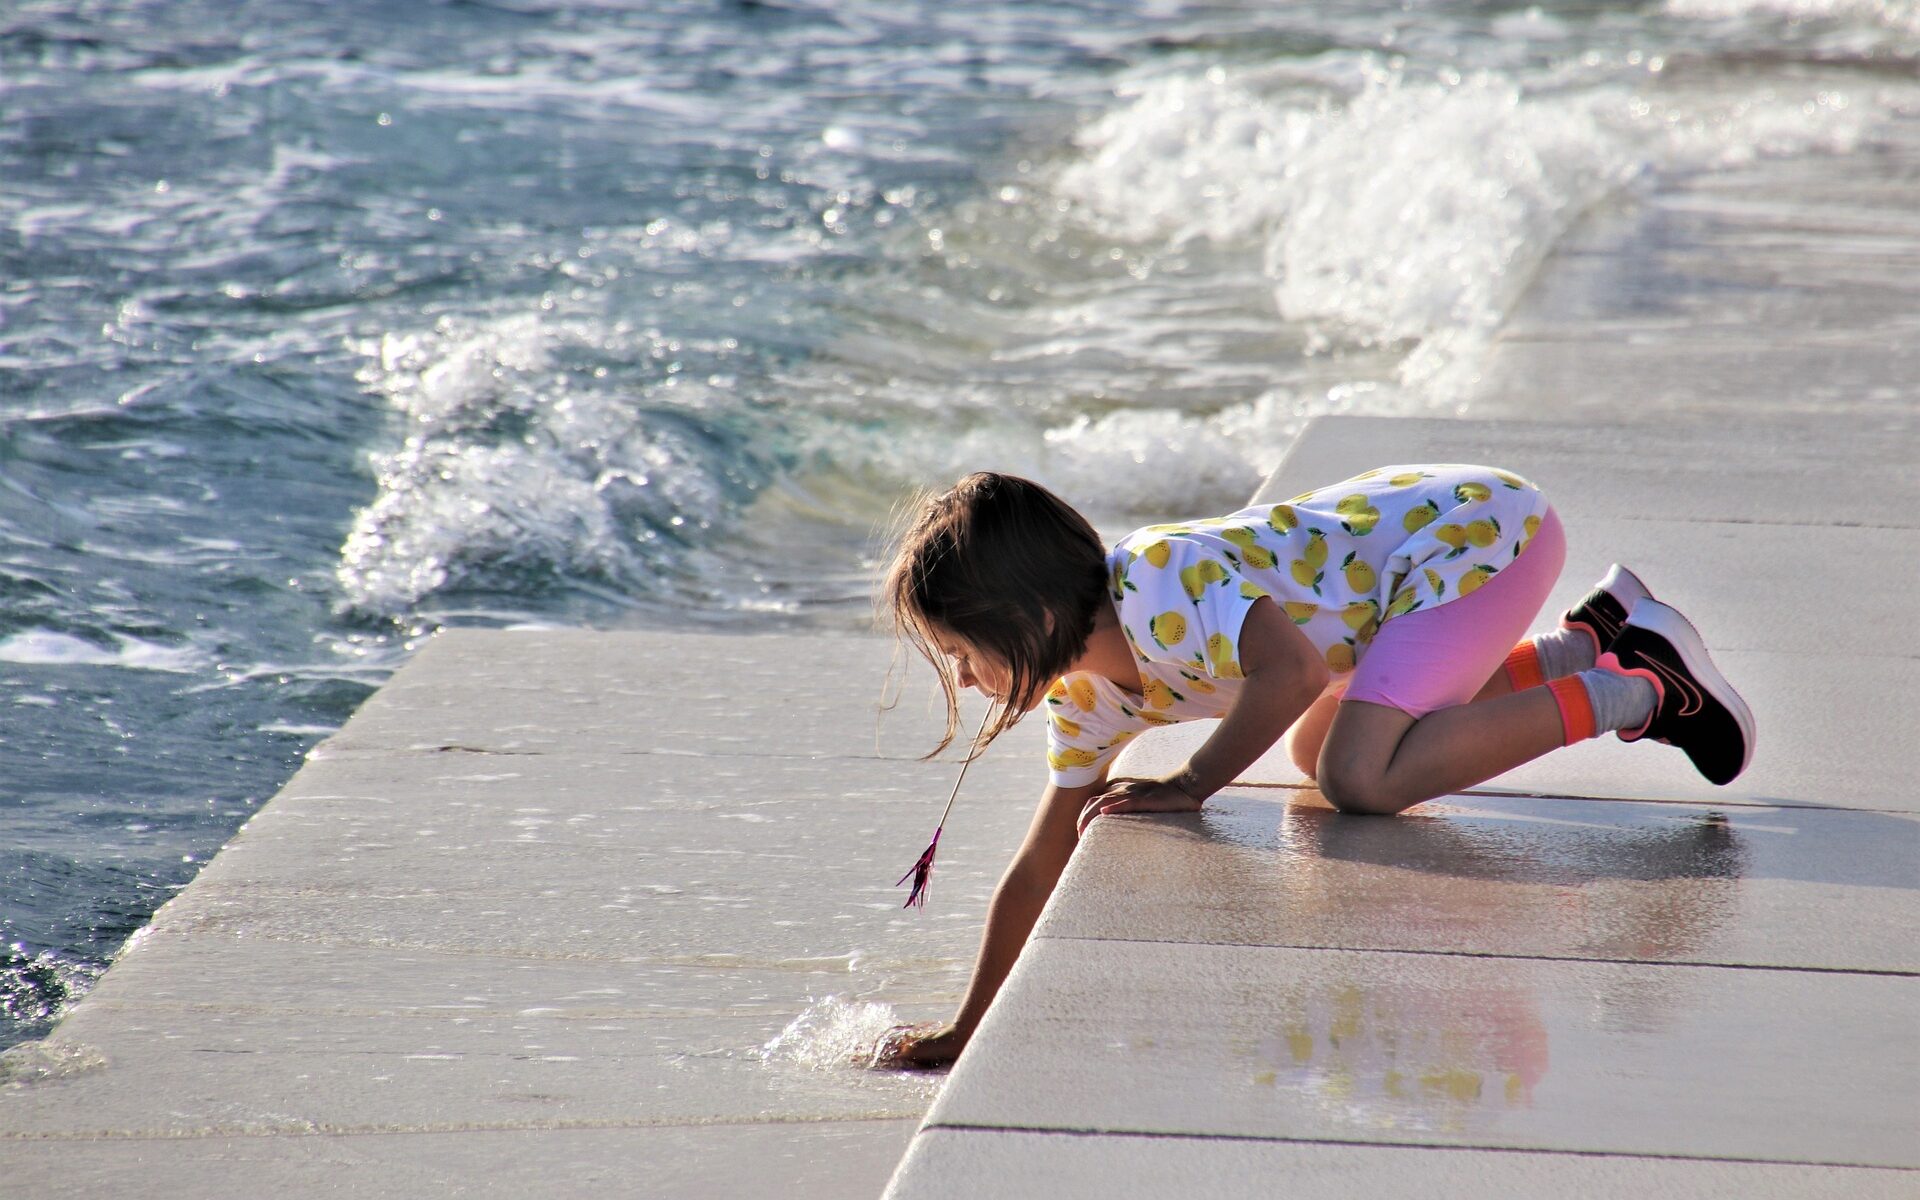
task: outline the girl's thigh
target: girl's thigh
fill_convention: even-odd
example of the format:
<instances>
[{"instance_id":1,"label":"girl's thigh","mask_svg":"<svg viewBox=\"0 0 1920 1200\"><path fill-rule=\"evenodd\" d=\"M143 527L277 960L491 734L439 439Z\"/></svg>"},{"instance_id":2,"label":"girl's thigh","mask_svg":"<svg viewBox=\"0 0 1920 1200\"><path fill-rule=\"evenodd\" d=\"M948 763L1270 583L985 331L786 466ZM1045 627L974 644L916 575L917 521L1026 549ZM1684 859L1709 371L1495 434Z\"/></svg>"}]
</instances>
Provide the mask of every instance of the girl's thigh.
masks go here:
<instances>
[{"instance_id":1,"label":"girl's thigh","mask_svg":"<svg viewBox=\"0 0 1920 1200\"><path fill-rule=\"evenodd\" d=\"M1310 780L1317 776L1319 756L1332 721L1344 696L1347 681L1346 677L1337 677L1327 689L1289 729L1285 736L1286 747L1290 758L1298 770Z\"/></svg>"},{"instance_id":2,"label":"girl's thigh","mask_svg":"<svg viewBox=\"0 0 1920 1200\"><path fill-rule=\"evenodd\" d=\"M1341 713L1355 702L1387 707L1416 720L1430 712L1470 702L1528 631L1543 606L1565 562L1565 536L1558 515L1550 508L1524 553L1471 594L1428 609L1402 615L1384 624L1352 674ZM1328 737L1339 735L1341 721L1337 715Z\"/></svg>"}]
</instances>

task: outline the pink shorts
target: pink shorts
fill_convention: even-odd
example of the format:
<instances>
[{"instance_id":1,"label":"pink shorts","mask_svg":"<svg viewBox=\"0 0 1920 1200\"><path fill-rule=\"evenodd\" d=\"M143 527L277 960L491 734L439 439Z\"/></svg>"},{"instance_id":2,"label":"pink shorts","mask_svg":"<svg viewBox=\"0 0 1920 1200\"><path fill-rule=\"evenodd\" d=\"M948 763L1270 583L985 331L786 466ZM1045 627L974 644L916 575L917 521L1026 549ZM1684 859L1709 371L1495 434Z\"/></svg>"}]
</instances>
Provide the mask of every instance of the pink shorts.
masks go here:
<instances>
[{"instance_id":1,"label":"pink shorts","mask_svg":"<svg viewBox=\"0 0 1920 1200\"><path fill-rule=\"evenodd\" d=\"M1384 624L1352 673L1343 699L1386 705L1418 718L1436 710L1469 702L1502 667L1509 652L1526 634L1542 608L1565 562L1565 535L1558 516L1550 507L1523 554L1472 593L1426 610L1407 613Z\"/></svg>"}]
</instances>

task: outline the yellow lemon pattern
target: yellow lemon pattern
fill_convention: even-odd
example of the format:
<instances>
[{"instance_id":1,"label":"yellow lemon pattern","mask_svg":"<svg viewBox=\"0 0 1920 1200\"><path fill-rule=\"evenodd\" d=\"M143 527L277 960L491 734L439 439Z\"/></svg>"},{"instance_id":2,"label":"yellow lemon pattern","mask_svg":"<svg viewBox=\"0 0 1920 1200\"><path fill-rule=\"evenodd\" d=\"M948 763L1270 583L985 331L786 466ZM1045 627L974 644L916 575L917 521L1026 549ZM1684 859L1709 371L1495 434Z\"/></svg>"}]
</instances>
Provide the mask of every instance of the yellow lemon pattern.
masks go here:
<instances>
[{"instance_id":1,"label":"yellow lemon pattern","mask_svg":"<svg viewBox=\"0 0 1920 1200\"><path fill-rule=\"evenodd\" d=\"M1232 708L1243 676L1239 639L1249 611L1263 600L1314 646L1332 672L1343 676L1361 664L1383 626L1402 616L1474 595L1523 550L1548 510L1546 499L1530 481L1509 471L1470 465L1414 464L1381 467L1275 504L1267 501L1224 516L1150 526L1122 539L1108 556L1110 593L1138 670L1138 683L1080 674L1058 682L1046 692L1050 764L1056 784L1076 787L1098 778L1127 739L1152 726L1218 716Z\"/></svg>"},{"instance_id":2,"label":"yellow lemon pattern","mask_svg":"<svg viewBox=\"0 0 1920 1200\"><path fill-rule=\"evenodd\" d=\"M1371 504L1367 495L1363 493L1356 493L1343 498L1336 506L1336 512L1342 516L1342 529L1354 536L1363 536L1371 533L1380 520L1381 514L1379 508Z\"/></svg>"},{"instance_id":3,"label":"yellow lemon pattern","mask_svg":"<svg viewBox=\"0 0 1920 1200\"><path fill-rule=\"evenodd\" d=\"M1098 758L1097 752L1077 748L1049 749L1048 753L1048 763L1055 771L1062 771L1070 768L1091 766Z\"/></svg>"},{"instance_id":4,"label":"yellow lemon pattern","mask_svg":"<svg viewBox=\"0 0 1920 1200\"><path fill-rule=\"evenodd\" d=\"M1143 696L1149 705L1156 709L1166 709L1172 707L1177 701L1186 699L1183 695L1175 691L1164 681L1156 678L1144 682Z\"/></svg>"},{"instance_id":5,"label":"yellow lemon pattern","mask_svg":"<svg viewBox=\"0 0 1920 1200\"><path fill-rule=\"evenodd\" d=\"M1238 679L1244 677L1237 661L1237 651L1234 642L1222 633L1215 633L1208 638L1206 659L1202 665L1218 679Z\"/></svg>"},{"instance_id":6,"label":"yellow lemon pattern","mask_svg":"<svg viewBox=\"0 0 1920 1200\"><path fill-rule=\"evenodd\" d=\"M1471 594L1486 582L1498 569L1488 564L1479 564L1468 571L1465 575L1461 576L1457 586L1458 594L1464 596Z\"/></svg>"},{"instance_id":7,"label":"yellow lemon pattern","mask_svg":"<svg viewBox=\"0 0 1920 1200\"><path fill-rule=\"evenodd\" d=\"M1170 649L1186 640L1186 620L1178 611L1169 610L1149 619L1148 632L1155 643L1162 649Z\"/></svg>"},{"instance_id":8,"label":"yellow lemon pattern","mask_svg":"<svg viewBox=\"0 0 1920 1200\"><path fill-rule=\"evenodd\" d=\"M1377 572L1371 564L1358 556L1358 550L1349 553L1343 561L1343 570L1349 590L1356 595L1370 595L1377 589Z\"/></svg>"}]
</instances>

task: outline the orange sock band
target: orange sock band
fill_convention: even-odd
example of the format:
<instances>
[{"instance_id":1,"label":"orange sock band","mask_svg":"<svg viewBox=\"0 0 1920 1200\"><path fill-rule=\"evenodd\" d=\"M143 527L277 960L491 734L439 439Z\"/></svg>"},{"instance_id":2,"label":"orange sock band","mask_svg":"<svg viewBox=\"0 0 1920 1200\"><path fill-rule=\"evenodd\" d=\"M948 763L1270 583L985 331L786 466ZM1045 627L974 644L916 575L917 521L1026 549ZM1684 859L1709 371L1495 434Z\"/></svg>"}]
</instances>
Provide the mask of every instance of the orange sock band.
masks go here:
<instances>
[{"instance_id":1,"label":"orange sock band","mask_svg":"<svg viewBox=\"0 0 1920 1200\"><path fill-rule=\"evenodd\" d=\"M1564 739L1563 746L1596 737L1595 719L1590 698L1584 685L1576 675L1551 681L1546 684L1553 696L1559 709L1563 725Z\"/></svg>"},{"instance_id":2,"label":"orange sock band","mask_svg":"<svg viewBox=\"0 0 1920 1200\"><path fill-rule=\"evenodd\" d=\"M1538 653L1532 641L1528 640L1517 644L1505 659L1504 666L1513 691L1521 691L1542 685L1547 682L1540 665Z\"/></svg>"}]
</instances>

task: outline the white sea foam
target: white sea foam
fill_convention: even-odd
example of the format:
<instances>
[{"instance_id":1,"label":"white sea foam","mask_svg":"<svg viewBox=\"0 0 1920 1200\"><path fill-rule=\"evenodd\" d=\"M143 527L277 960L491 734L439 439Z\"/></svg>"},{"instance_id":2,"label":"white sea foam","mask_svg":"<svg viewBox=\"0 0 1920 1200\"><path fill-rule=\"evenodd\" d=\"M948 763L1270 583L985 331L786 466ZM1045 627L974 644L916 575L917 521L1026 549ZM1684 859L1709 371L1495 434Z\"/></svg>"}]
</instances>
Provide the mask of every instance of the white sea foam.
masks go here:
<instances>
[{"instance_id":1,"label":"white sea foam","mask_svg":"<svg viewBox=\"0 0 1920 1200\"><path fill-rule=\"evenodd\" d=\"M1795 22L1814 21L1855 24L1920 35L1920 3L1915 0L1666 0L1666 12L1680 17L1732 21L1761 16L1775 16Z\"/></svg>"},{"instance_id":2,"label":"white sea foam","mask_svg":"<svg viewBox=\"0 0 1920 1200\"><path fill-rule=\"evenodd\" d=\"M26 665L98 666L190 674L206 666L205 656L190 647L170 647L130 637L118 637L112 647L69 634L46 630L26 630L0 641L0 661Z\"/></svg>"},{"instance_id":3,"label":"white sea foam","mask_svg":"<svg viewBox=\"0 0 1920 1200\"><path fill-rule=\"evenodd\" d=\"M1082 154L1056 174L1058 192L1113 236L1175 245L1198 238L1262 251L1280 319L1305 325L1323 345L1404 346L1398 381L1436 405L1456 401L1471 382L1478 356L1556 241L1586 209L1650 171L1722 167L1765 156L1849 149L1872 113L1814 82L1792 93L1777 86L1747 94L1696 94L1660 90L1651 64L1641 80L1535 90L1500 72L1411 80L1399 69L1368 60L1345 95L1289 79L1278 85L1215 68L1201 75L1155 79L1129 89L1129 103L1088 126L1079 137Z\"/></svg>"},{"instance_id":4,"label":"white sea foam","mask_svg":"<svg viewBox=\"0 0 1920 1200\"><path fill-rule=\"evenodd\" d=\"M381 615L399 615L428 594L454 585L523 587L551 574L639 586L673 556L662 534L712 522L722 511L720 463L670 417L636 412L633 396L574 387L552 364L557 349L604 349L617 341L642 343L635 356L645 358L645 337L518 316L487 323L386 338L365 348L373 360L363 377L409 417L410 432L400 449L372 457L380 494L357 517L343 547L338 578L352 608ZM681 407L698 410L700 385L680 386L670 375L662 386Z\"/></svg>"},{"instance_id":5,"label":"white sea foam","mask_svg":"<svg viewBox=\"0 0 1920 1200\"><path fill-rule=\"evenodd\" d=\"M1374 388L1339 388L1326 395L1302 395L1281 391L1268 392L1249 402L1202 414L1168 410L1132 410L1082 418L1044 433L1047 458L1042 471L1054 485L1071 495L1108 498L1118 516L1196 515L1239 505L1278 464L1309 418L1352 410L1358 402L1373 414L1391 410L1393 403ZM1115 480L1125 481L1115 496Z\"/></svg>"}]
</instances>

